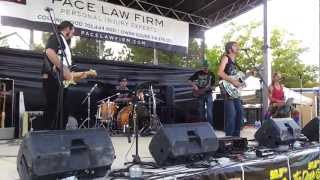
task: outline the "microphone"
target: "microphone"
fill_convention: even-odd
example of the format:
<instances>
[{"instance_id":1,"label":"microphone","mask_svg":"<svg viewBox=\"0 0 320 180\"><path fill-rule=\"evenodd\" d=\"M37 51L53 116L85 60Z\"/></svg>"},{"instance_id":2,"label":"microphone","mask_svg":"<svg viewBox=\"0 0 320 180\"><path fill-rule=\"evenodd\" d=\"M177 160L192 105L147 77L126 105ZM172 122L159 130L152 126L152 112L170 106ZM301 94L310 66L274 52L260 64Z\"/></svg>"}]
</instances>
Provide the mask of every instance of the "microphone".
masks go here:
<instances>
[{"instance_id":1,"label":"microphone","mask_svg":"<svg viewBox=\"0 0 320 180\"><path fill-rule=\"evenodd\" d=\"M249 51L251 49L249 48L242 48L239 50L244 51Z\"/></svg>"},{"instance_id":2,"label":"microphone","mask_svg":"<svg viewBox=\"0 0 320 180\"><path fill-rule=\"evenodd\" d=\"M52 9L54 8L49 7L46 7L44 10L49 12L54 10Z\"/></svg>"}]
</instances>

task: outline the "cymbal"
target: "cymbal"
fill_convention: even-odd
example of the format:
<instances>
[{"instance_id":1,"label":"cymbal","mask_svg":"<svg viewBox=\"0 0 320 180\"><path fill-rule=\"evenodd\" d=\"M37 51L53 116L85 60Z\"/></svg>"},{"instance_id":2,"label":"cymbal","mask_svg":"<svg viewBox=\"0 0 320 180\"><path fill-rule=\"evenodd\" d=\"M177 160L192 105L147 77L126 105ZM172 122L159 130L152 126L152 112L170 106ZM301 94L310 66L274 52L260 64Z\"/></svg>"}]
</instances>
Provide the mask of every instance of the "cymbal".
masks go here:
<instances>
[{"instance_id":1,"label":"cymbal","mask_svg":"<svg viewBox=\"0 0 320 180\"><path fill-rule=\"evenodd\" d=\"M132 101L132 98L118 98L113 101L115 102L127 102Z\"/></svg>"},{"instance_id":2,"label":"cymbal","mask_svg":"<svg viewBox=\"0 0 320 180\"><path fill-rule=\"evenodd\" d=\"M141 84L137 84L135 88L136 89L146 89L150 87L150 85L160 84L159 83L159 81L153 80L149 80L151 81L142 82Z\"/></svg>"},{"instance_id":3,"label":"cymbal","mask_svg":"<svg viewBox=\"0 0 320 180\"><path fill-rule=\"evenodd\" d=\"M131 93L133 92L129 90L119 90L115 89L114 92L118 92L122 94Z\"/></svg>"}]
</instances>

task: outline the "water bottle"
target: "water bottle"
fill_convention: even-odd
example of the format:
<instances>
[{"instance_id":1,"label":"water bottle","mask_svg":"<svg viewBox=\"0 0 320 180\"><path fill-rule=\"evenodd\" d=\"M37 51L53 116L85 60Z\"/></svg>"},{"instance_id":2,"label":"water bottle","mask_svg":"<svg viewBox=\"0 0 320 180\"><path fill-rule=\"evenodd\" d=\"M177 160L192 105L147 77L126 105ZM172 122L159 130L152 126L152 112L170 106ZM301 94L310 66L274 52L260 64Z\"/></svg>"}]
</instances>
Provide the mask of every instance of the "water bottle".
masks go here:
<instances>
[{"instance_id":1,"label":"water bottle","mask_svg":"<svg viewBox=\"0 0 320 180\"><path fill-rule=\"evenodd\" d=\"M141 167L139 165L135 165L129 168L129 175L131 180L141 180L143 179L142 174L143 176L143 171Z\"/></svg>"},{"instance_id":2,"label":"water bottle","mask_svg":"<svg viewBox=\"0 0 320 180\"><path fill-rule=\"evenodd\" d=\"M255 128L258 129L261 127L261 122L258 120L256 120L255 123Z\"/></svg>"}]
</instances>

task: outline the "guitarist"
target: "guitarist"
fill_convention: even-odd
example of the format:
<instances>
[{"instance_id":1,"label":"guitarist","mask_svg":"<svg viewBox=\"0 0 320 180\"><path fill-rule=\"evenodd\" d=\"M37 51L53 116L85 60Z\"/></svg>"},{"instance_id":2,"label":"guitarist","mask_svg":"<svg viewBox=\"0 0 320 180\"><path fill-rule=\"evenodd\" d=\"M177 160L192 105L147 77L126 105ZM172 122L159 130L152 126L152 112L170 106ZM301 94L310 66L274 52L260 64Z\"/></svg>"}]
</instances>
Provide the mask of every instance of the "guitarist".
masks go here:
<instances>
[{"instance_id":1,"label":"guitarist","mask_svg":"<svg viewBox=\"0 0 320 180\"><path fill-rule=\"evenodd\" d=\"M189 78L189 83L192 85L193 91L194 96L198 98L199 104L198 110L200 114L200 118L202 119L206 119L212 126L213 124L213 106L212 91L211 87L213 86L215 82L215 78L213 73L209 72L208 67L208 63L205 59L203 62L203 69L196 72Z\"/></svg>"},{"instance_id":2,"label":"guitarist","mask_svg":"<svg viewBox=\"0 0 320 180\"><path fill-rule=\"evenodd\" d=\"M42 71L43 89L46 99L46 105L44 115L44 121L45 126L44 129L64 129L64 127L59 127L55 124L55 120L57 120L57 111L58 109L57 104L59 87L59 83L57 79L57 71L60 67L60 62L61 64L59 53L61 53L59 49L59 44L57 38L53 33L49 38L45 48L45 58L43 62ZM72 64L70 47L69 46L72 38L74 34L74 27L72 23L68 21L63 21L57 28L59 32L59 37L62 44L61 50L62 49L67 57L63 60L63 65L67 66ZM67 88L65 88L63 96L64 96L63 106L64 116L63 120L66 121L68 115L68 111L66 101ZM72 74L67 68L63 70L65 80L69 80L72 79ZM63 126L67 125L63 121Z\"/></svg>"},{"instance_id":3,"label":"guitarist","mask_svg":"<svg viewBox=\"0 0 320 180\"><path fill-rule=\"evenodd\" d=\"M240 128L243 116L243 109L242 104L240 98L234 98L229 95L221 88L221 92L224 97L224 110L225 124L226 124L225 128L225 132L226 136L240 136ZM218 75L220 79L228 81L236 87L240 87L242 83L237 80L232 79L230 76L236 75L238 71L236 63L236 58L239 53L240 49L238 43L233 41L226 43L225 48L225 54L222 56L218 70Z\"/></svg>"}]
</instances>

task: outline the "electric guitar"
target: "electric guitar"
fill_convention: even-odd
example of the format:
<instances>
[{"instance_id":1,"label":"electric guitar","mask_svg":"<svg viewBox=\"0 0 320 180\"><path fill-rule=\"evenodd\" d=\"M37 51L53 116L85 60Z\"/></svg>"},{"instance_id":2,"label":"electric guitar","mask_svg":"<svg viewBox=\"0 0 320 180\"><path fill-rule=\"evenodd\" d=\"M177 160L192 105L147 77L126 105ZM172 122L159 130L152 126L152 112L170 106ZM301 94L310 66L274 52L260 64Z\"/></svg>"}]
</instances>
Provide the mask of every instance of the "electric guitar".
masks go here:
<instances>
[{"instance_id":1,"label":"electric guitar","mask_svg":"<svg viewBox=\"0 0 320 180\"><path fill-rule=\"evenodd\" d=\"M71 77L73 77L69 80L65 80L63 81L64 87L68 87L72 85L76 85L78 81L79 81L88 77L95 77L97 76L97 72L95 70L91 69L89 71L77 72L71 72Z\"/></svg>"},{"instance_id":2,"label":"electric guitar","mask_svg":"<svg viewBox=\"0 0 320 180\"><path fill-rule=\"evenodd\" d=\"M97 72L95 70L91 69L87 71L83 71L79 72L72 71L72 67L70 68L69 68L65 66L63 68L64 72L70 72L71 74L71 79L66 79L68 78L64 77L63 84L65 88L66 88L72 85L76 85L78 81L83 80L81 79L86 79L88 77L95 77L97 76ZM53 67L55 73L57 70L56 66ZM60 74L56 73L56 77L57 76Z\"/></svg>"},{"instance_id":3,"label":"electric guitar","mask_svg":"<svg viewBox=\"0 0 320 180\"><path fill-rule=\"evenodd\" d=\"M245 81L248 76L246 76L243 72L239 71L236 75L230 76L229 76L231 79L239 81L241 84L241 86L240 87L236 87L231 83L229 81L223 80L219 81L220 89L222 94L225 93L234 98L239 98L240 96L240 89L244 88L246 86Z\"/></svg>"}]
</instances>

